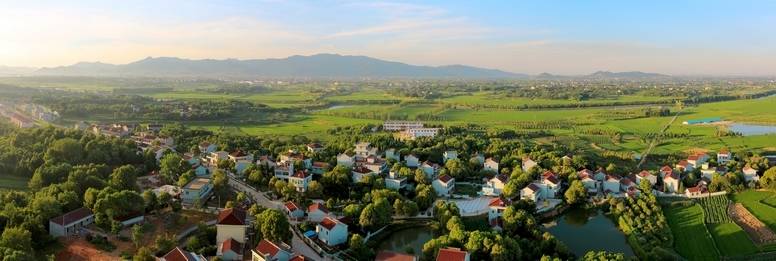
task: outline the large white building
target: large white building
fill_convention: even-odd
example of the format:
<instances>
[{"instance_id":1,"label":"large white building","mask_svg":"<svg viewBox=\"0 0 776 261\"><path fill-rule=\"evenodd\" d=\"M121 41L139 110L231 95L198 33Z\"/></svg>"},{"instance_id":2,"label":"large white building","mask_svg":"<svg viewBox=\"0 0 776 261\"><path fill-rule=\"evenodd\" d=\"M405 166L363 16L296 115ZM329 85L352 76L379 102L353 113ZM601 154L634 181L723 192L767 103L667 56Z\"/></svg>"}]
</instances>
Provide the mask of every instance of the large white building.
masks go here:
<instances>
[{"instance_id":1,"label":"large white building","mask_svg":"<svg viewBox=\"0 0 776 261\"><path fill-rule=\"evenodd\" d=\"M416 139L420 137L434 137L438 134L439 128L415 128L413 129L409 129L402 131L399 135L401 139L406 140L412 140Z\"/></svg>"},{"instance_id":2,"label":"large white building","mask_svg":"<svg viewBox=\"0 0 776 261\"><path fill-rule=\"evenodd\" d=\"M82 207L67 213L61 216L53 218L49 220L49 234L54 237L67 236L78 234L80 229L94 223L94 214L87 208Z\"/></svg>"},{"instance_id":3,"label":"large white building","mask_svg":"<svg viewBox=\"0 0 776 261\"><path fill-rule=\"evenodd\" d=\"M424 124L422 122L416 121L385 121L383 125L383 129L389 131L399 131L408 129L423 128Z\"/></svg>"}]
</instances>

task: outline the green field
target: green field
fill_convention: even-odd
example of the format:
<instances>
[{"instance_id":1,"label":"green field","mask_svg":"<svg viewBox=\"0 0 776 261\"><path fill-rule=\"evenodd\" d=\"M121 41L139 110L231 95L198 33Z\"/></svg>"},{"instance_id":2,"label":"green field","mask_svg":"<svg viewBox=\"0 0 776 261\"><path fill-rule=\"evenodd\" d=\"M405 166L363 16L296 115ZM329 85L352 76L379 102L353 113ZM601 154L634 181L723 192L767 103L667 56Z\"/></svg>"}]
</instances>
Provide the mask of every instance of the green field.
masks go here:
<instances>
[{"instance_id":1,"label":"green field","mask_svg":"<svg viewBox=\"0 0 776 261\"><path fill-rule=\"evenodd\" d=\"M776 231L776 208L768 205L762 202L764 200L776 196L773 192L748 190L736 194L732 197L734 202L743 204L751 213L770 228L771 230Z\"/></svg>"},{"instance_id":2,"label":"green field","mask_svg":"<svg viewBox=\"0 0 776 261\"><path fill-rule=\"evenodd\" d=\"M0 189L24 190L27 190L27 184L29 180L28 178L15 176L4 174L0 174Z\"/></svg>"},{"instance_id":3,"label":"green field","mask_svg":"<svg viewBox=\"0 0 776 261\"><path fill-rule=\"evenodd\" d=\"M346 118L340 117L321 115L312 115L310 116L302 116L295 121L283 123L262 125L250 124L245 125L235 124L226 125L218 124L188 124L189 127L215 131L224 130L222 131L234 132L252 135L305 135L309 137L324 137L325 131L332 128L341 127L371 123L376 124L381 122L376 120Z\"/></svg>"},{"instance_id":4,"label":"green field","mask_svg":"<svg viewBox=\"0 0 776 261\"><path fill-rule=\"evenodd\" d=\"M753 254L759 252L758 248L754 244L747 235L737 224L731 222L729 223L707 224L708 230L711 234L720 252L724 256L733 256Z\"/></svg>"},{"instance_id":5,"label":"green field","mask_svg":"<svg viewBox=\"0 0 776 261\"><path fill-rule=\"evenodd\" d=\"M719 260L719 255L714 240L707 230L704 224L704 216L703 209L695 203L691 206L673 206L664 208L664 213L674 236L675 249L678 253L689 260Z\"/></svg>"},{"instance_id":6,"label":"green field","mask_svg":"<svg viewBox=\"0 0 776 261\"><path fill-rule=\"evenodd\" d=\"M616 102L634 102L639 101L650 102L676 99L679 97L661 97L651 96L631 95L613 96L610 98L604 98L581 101L574 100L552 99L529 98L521 97L508 97L490 92L483 91L469 94L455 96L439 99L439 102L446 103L464 105L507 105L511 106L518 105L531 105L586 104L596 104Z\"/></svg>"}]
</instances>

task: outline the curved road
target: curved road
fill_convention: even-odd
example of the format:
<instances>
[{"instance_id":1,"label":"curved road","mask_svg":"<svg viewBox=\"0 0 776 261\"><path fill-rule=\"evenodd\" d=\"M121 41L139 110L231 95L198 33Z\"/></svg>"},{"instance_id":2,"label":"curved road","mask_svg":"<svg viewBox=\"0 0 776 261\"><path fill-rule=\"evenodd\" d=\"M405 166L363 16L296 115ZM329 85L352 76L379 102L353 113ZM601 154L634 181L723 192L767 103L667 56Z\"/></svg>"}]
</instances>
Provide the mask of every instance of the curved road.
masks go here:
<instances>
[{"instance_id":1,"label":"curved road","mask_svg":"<svg viewBox=\"0 0 776 261\"><path fill-rule=\"evenodd\" d=\"M280 203L272 201L263 196L261 192L258 191L232 176L228 174L229 178L229 183L235 190L247 193L251 197L253 198L256 203L266 208L280 209L282 205ZM296 233L292 233L293 236L291 244L294 252L314 259L315 260L331 260L327 258L324 259L301 239L297 235Z\"/></svg>"}]
</instances>

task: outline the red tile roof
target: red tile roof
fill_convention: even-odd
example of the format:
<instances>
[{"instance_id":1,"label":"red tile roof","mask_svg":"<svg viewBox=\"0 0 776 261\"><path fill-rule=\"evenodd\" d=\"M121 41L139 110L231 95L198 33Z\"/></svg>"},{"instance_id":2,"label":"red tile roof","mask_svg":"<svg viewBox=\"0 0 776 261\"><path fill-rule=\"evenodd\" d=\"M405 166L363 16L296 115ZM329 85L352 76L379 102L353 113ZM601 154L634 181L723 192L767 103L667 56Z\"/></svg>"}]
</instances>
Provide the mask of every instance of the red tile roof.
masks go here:
<instances>
[{"instance_id":1,"label":"red tile roof","mask_svg":"<svg viewBox=\"0 0 776 261\"><path fill-rule=\"evenodd\" d=\"M353 169L354 172L364 174L372 173L372 170L369 169L365 167L361 166L358 166Z\"/></svg>"},{"instance_id":2,"label":"red tile roof","mask_svg":"<svg viewBox=\"0 0 776 261\"><path fill-rule=\"evenodd\" d=\"M317 211L315 210L320 210L325 213L327 213L329 212L325 206L323 204L319 203L314 203L308 206L308 213L311 213Z\"/></svg>"},{"instance_id":3,"label":"red tile roof","mask_svg":"<svg viewBox=\"0 0 776 261\"><path fill-rule=\"evenodd\" d=\"M221 252L223 253L229 250L237 254L242 254L242 245L237 241L232 238L230 238L222 242Z\"/></svg>"},{"instance_id":4,"label":"red tile roof","mask_svg":"<svg viewBox=\"0 0 776 261\"><path fill-rule=\"evenodd\" d=\"M175 248L163 256L164 261L194 261L195 257L191 255L192 254L188 252L183 250L178 247L175 247Z\"/></svg>"},{"instance_id":5,"label":"red tile roof","mask_svg":"<svg viewBox=\"0 0 776 261\"><path fill-rule=\"evenodd\" d=\"M218 224L223 225L245 225L245 221L246 213L245 211L239 208L228 208L219 212L218 219Z\"/></svg>"},{"instance_id":6,"label":"red tile roof","mask_svg":"<svg viewBox=\"0 0 776 261\"><path fill-rule=\"evenodd\" d=\"M446 248L444 249L440 249L437 255L436 260L439 261L461 261L465 260L468 253L464 251L462 251L458 248Z\"/></svg>"},{"instance_id":7,"label":"red tile roof","mask_svg":"<svg viewBox=\"0 0 776 261\"><path fill-rule=\"evenodd\" d=\"M256 245L255 251L261 255L264 256L274 257L280 250L281 252L281 248L279 247L274 243L268 240L264 239L262 239L257 246Z\"/></svg>"},{"instance_id":8,"label":"red tile roof","mask_svg":"<svg viewBox=\"0 0 776 261\"><path fill-rule=\"evenodd\" d=\"M329 164L325 162L321 162L317 161L315 162L313 162L313 167L324 168L330 167L329 166Z\"/></svg>"},{"instance_id":9,"label":"red tile roof","mask_svg":"<svg viewBox=\"0 0 776 261\"><path fill-rule=\"evenodd\" d=\"M505 207L506 205L506 203L500 198L495 198L489 202L489 206L492 207Z\"/></svg>"},{"instance_id":10,"label":"red tile roof","mask_svg":"<svg viewBox=\"0 0 776 261\"><path fill-rule=\"evenodd\" d=\"M289 259L289 261L299 261L314 260L312 259L302 255L297 255Z\"/></svg>"},{"instance_id":11,"label":"red tile roof","mask_svg":"<svg viewBox=\"0 0 776 261\"><path fill-rule=\"evenodd\" d=\"M247 156L247 155L244 151L240 150L239 150L236 151L231 153L230 155L234 157L240 157Z\"/></svg>"},{"instance_id":12,"label":"red tile roof","mask_svg":"<svg viewBox=\"0 0 776 261\"><path fill-rule=\"evenodd\" d=\"M666 165L664 166L659 170L662 172L672 172L673 170L670 166Z\"/></svg>"},{"instance_id":13,"label":"red tile roof","mask_svg":"<svg viewBox=\"0 0 776 261\"><path fill-rule=\"evenodd\" d=\"M297 205L293 202L289 202L291 201L288 202L284 204L287 210L292 212L297 210L298 209L299 209Z\"/></svg>"},{"instance_id":14,"label":"red tile roof","mask_svg":"<svg viewBox=\"0 0 776 261\"><path fill-rule=\"evenodd\" d=\"M333 229L338 223L342 223L341 222L335 219L329 217L325 217L319 224L328 230L329 230Z\"/></svg>"},{"instance_id":15,"label":"red tile roof","mask_svg":"<svg viewBox=\"0 0 776 261\"><path fill-rule=\"evenodd\" d=\"M622 185L629 186L633 185L633 181L629 178L625 177L620 180L620 182Z\"/></svg>"},{"instance_id":16,"label":"red tile roof","mask_svg":"<svg viewBox=\"0 0 776 261\"><path fill-rule=\"evenodd\" d=\"M299 178L303 179L307 177L307 172L302 170L298 170L294 173L293 177L298 178Z\"/></svg>"},{"instance_id":17,"label":"red tile roof","mask_svg":"<svg viewBox=\"0 0 776 261\"><path fill-rule=\"evenodd\" d=\"M382 251L377 254L375 261L411 261L416 260L416 257L411 255L398 253L389 251Z\"/></svg>"},{"instance_id":18,"label":"red tile roof","mask_svg":"<svg viewBox=\"0 0 776 261\"><path fill-rule=\"evenodd\" d=\"M447 175L443 175L437 178L439 179L439 180L444 183L447 183L454 178L450 177L452 176Z\"/></svg>"},{"instance_id":19,"label":"red tile roof","mask_svg":"<svg viewBox=\"0 0 776 261\"><path fill-rule=\"evenodd\" d=\"M67 213L61 216L52 218L50 221L60 225L67 225L87 217L94 214L89 208L82 207L82 208L77 209Z\"/></svg>"},{"instance_id":20,"label":"red tile roof","mask_svg":"<svg viewBox=\"0 0 776 261\"><path fill-rule=\"evenodd\" d=\"M651 173L647 172L649 171L644 170L642 171L638 174L638 175L642 177L647 177L651 175Z\"/></svg>"}]
</instances>

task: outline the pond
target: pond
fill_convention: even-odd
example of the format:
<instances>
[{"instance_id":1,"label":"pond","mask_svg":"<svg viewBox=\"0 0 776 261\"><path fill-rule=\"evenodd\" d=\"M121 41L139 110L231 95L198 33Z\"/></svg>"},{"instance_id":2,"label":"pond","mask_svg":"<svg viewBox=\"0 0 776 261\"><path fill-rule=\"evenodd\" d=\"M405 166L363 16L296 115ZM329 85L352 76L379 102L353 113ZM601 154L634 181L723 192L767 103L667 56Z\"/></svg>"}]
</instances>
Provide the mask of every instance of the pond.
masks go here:
<instances>
[{"instance_id":1,"label":"pond","mask_svg":"<svg viewBox=\"0 0 776 261\"><path fill-rule=\"evenodd\" d=\"M420 255L424 244L433 238L432 233L429 227L415 227L394 231L389 237L383 240L378 247L376 252L384 250L403 253L406 253L408 248L412 248L416 256Z\"/></svg>"},{"instance_id":2,"label":"pond","mask_svg":"<svg viewBox=\"0 0 776 261\"><path fill-rule=\"evenodd\" d=\"M776 126L768 125L757 125L745 124L735 123L730 125L730 131L740 133L744 136L760 135L769 134L776 134Z\"/></svg>"},{"instance_id":3,"label":"pond","mask_svg":"<svg viewBox=\"0 0 776 261\"><path fill-rule=\"evenodd\" d=\"M552 222L544 224L545 228L559 240L563 242L574 254L580 257L589 251L598 251L603 250L623 253L627 256L635 256L627 242L625 236L616 226L611 220L595 209L589 210L578 208L570 210Z\"/></svg>"}]
</instances>

